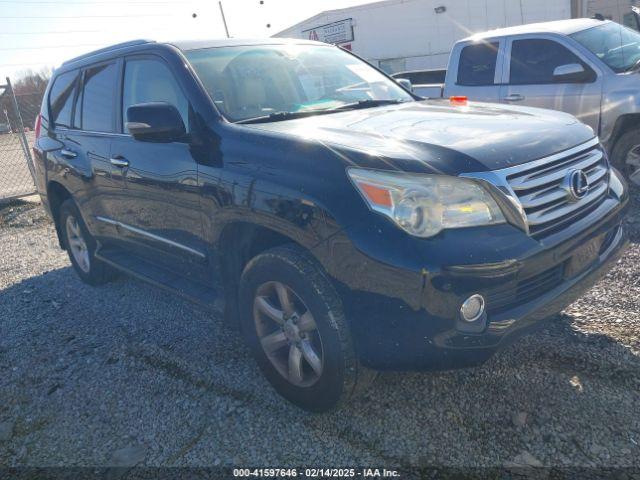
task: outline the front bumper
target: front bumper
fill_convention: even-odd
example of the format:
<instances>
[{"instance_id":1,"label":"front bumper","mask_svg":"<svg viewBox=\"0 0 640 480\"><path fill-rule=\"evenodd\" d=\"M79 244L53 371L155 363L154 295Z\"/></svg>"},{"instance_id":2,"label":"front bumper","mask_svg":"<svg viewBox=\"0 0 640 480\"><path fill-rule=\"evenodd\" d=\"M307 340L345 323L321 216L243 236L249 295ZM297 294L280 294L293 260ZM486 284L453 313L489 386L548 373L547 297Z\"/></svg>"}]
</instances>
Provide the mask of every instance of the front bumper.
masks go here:
<instances>
[{"instance_id":1,"label":"front bumper","mask_svg":"<svg viewBox=\"0 0 640 480\"><path fill-rule=\"evenodd\" d=\"M507 226L455 232L435 242L402 239L380 224L349 231L349 238L337 236L330 246L334 261L330 269L342 294L359 356L364 365L377 370L438 370L465 367L482 363L498 350L532 329L543 320L554 316L592 287L620 258L629 242L621 224L627 204L626 191L621 196L608 198L597 211L553 241L538 242ZM487 298L488 319L480 332L474 333L462 330L458 312L463 299L478 292ZM578 271L571 270L572 259L580 247L596 240L600 242L597 258ZM535 278L540 279L538 289L531 287ZM372 238L372 232L379 232L372 243L364 240ZM354 246L366 244L366 250Z\"/></svg>"}]
</instances>

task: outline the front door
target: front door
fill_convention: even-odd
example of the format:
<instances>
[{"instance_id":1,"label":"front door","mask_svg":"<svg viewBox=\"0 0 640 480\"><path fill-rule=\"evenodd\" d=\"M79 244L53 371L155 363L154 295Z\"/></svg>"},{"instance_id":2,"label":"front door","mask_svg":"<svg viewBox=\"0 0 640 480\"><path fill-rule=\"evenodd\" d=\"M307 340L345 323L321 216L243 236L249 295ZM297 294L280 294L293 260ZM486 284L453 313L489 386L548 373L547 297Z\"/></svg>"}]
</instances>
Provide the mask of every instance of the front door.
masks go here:
<instances>
[{"instance_id":1,"label":"front door","mask_svg":"<svg viewBox=\"0 0 640 480\"><path fill-rule=\"evenodd\" d=\"M123 199L113 211L114 220L118 222L122 238L128 243L128 247L159 264L175 268L190 273L189 263L205 264L207 257L203 233L198 184L198 171L197 164L191 153L188 134L181 142L159 143L136 140L125 132L127 108L132 105L151 102L166 102L175 106L181 114L187 132L189 132L189 104L187 99L168 66L159 56L134 56L125 59L122 88L122 122L123 134L114 139L111 150L112 177L120 181L123 192Z\"/></svg>"},{"instance_id":2,"label":"front door","mask_svg":"<svg viewBox=\"0 0 640 480\"><path fill-rule=\"evenodd\" d=\"M602 93L602 78L595 65L591 65L576 52L561 44L552 37L524 37L511 38L508 48L509 53L507 62L508 80L501 93L502 102L517 105L522 105L557 110L572 114L598 132L599 128L600 108ZM560 71L581 66L585 73L562 77L557 75Z\"/></svg>"}]
</instances>

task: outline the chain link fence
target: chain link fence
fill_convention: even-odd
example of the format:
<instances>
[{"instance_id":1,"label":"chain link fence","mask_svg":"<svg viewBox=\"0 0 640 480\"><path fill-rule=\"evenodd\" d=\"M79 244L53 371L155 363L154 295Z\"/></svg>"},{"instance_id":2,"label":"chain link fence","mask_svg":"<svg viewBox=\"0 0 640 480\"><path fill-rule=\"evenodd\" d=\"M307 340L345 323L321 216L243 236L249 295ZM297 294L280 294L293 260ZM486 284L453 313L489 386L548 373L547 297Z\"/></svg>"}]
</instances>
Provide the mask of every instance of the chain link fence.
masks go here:
<instances>
[{"instance_id":1,"label":"chain link fence","mask_svg":"<svg viewBox=\"0 0 640 480\"><path fill-rule=\"evenodd\" d=\"M33 174L33 165L31 155L31 148L35 139L33 128L41 103L44 92L30 92L15 95L8 77L6 84L0 86L0 202L29 195L35 193Z\"/></svg>"}]
</instances>

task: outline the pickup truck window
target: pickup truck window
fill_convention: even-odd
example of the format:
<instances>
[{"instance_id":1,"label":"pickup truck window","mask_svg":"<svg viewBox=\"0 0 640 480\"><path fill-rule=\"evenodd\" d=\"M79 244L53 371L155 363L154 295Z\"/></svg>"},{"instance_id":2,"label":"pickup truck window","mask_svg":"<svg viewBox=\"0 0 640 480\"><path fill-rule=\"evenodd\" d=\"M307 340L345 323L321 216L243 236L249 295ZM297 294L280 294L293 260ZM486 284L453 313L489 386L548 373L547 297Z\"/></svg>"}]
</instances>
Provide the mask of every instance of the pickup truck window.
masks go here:
<instances>
[{"instance_id":1,"label":"pickup truck window","mask_svg":"<svg viewBox=\"0 0 640 480\"><path fill-rule=\"evenodd\" d=\"M153 102L166 102L176 107L181 116L185 126L188 132L188 113L189 105L186 98L168 67L161 60L147 59L137 59L126 61L123 89L123 103L122 107L123 125L127 122L126 113L128 107L135 104Z\"/></svg>"},{"instance_id":2,"label":"pickup truck window","mask_svg":"<svg viewBox=\"0 0 640 480\"><path fill-rule=\"evenodd\" d=\"M555 41L546 39L527 39L513 41L511 53L510 84L515 85L524 85L547 84L555 83L554 72L557 67L570 64L580 64L589 69L579 57L562 45Z\"/></svg>"},{"instance_id":3,"label":"pickup truck window","mask_svg":"<svg viewBox=\"0 0 640 480\"><path fill-rule=\"evenodd\" d=\"M633 69L637 64L640 59L640 33L615 23L611 22L603 25L575 33L571 37L589 50L608 66L617 73L621 73Z\"/></svg>"},{"instance_id":4,"label":"pickup truck window","mask_svg":"<svg viewBox=\"0 0 640 480\"><path fill-rule=\"evenodd\" d=\"M402 78L410 80L413 85L444 84L446 77L446 69L437 69L433 70L411 71L394 73L392 78L402 79Z\"/></svg>"},{"instance_id":5,"label":"pickup truck window","mask_svg":"<svg viewBox=\"0 0 640 480\"><path fill-rule=\"evenodd\" d=\"M50 92L49 100L51 120L55 125L70 128L71 124L71 116L73 108L73 104L77 83L78 71L72 71L62 74L56 78Z\"/></svg>"},{"instance_id":6,"label":"pickup truck window","mask_svg":"<svg viewBox=\"0 0 640 480\"><path fill-rule=\"evenodd\" d=\"M467 46L463 48L460 56L458 72L457 84L467 86L485 86L494 84L499 43L481 43Z\"/></svg>"},{"instance_id":7,"label":"pickup truck window","mask_svg":"<svg viewBox=\"0 0 640 480\"><path fill-rule=\"evenodd\" d=\"M308 45L261 45L202 49L186 52L188 59L219 110L231 121L239 121L282 113L302 113L325 112L361 101L413 101L412 97L394 82L372 67L353 56L335 47Z\"/></svg>"}]
</instances>

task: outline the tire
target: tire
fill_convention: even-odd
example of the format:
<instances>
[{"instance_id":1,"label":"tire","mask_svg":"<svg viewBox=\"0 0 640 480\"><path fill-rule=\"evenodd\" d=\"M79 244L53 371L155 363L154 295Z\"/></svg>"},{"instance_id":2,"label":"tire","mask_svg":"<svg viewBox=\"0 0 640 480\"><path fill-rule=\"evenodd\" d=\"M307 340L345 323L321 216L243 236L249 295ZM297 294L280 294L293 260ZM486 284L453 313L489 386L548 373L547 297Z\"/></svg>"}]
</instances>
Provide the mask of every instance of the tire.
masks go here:
<instances>
[{"instance_id":1,"label":"tire","mask_svg":"<svg viewBox=\"0 0 640 480\"><path fill-rule=\"evenodd\" d=\"M77 206L71 198L61 204L58 223L63 243L74 269L83 282L93 286L105 284L116 276L115 270L95 257L97 243L88 231Z\"/></svg>"},{"instance_id":2,"label":"tire","mask_svg":"<svg viewBox=\"0 0 640 480\"><path fill-rule=\"evenodd\" d=\"M300 408L313 412L325 412L341 406L375 379L375 373L362 367L357 360L341 301L335 289L313 257L296 245L273 248L255 257L246 266L240 279L239 296L241 327L247 342L263 374L279 394Z\"/></svg>"},{"instance_id":3,"label":"tire","mask_svg":"<svg viewBox=\"0 0 640 480\"><path fill-rule=\"evenodd\" d=\"M612 150L611 157L611 163L628 179L640 169L640 128L633 128L622 135L616 142Z\"/></svg>"}]
</instances>

